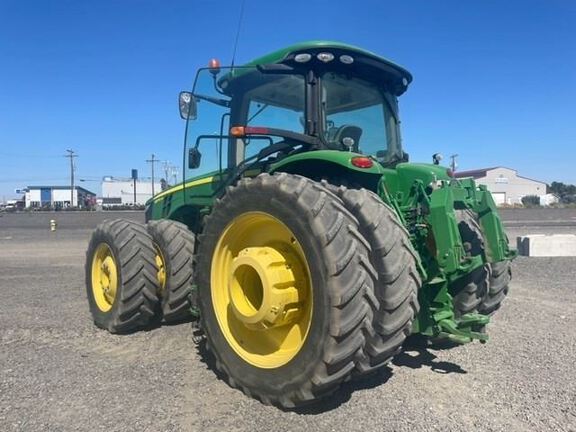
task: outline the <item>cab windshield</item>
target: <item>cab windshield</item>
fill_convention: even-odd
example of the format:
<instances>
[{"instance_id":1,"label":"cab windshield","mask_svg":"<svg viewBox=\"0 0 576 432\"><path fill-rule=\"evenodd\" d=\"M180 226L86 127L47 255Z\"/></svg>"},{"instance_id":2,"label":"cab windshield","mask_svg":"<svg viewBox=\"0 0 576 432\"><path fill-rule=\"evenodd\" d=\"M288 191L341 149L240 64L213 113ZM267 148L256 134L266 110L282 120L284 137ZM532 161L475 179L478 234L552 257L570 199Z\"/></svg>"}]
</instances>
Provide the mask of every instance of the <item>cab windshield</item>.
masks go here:
<instances>
[{"instance_id":1,"label":"cab windshield","mask_svg":"<svg viewBox=\"0 0 576 432\"><path fill-rule=\"evenodd\" d=\"M397 107L395 98L375 84L359 79L330 72L324 74L321 81L322 85L321 108L323 122L323 137L329 148L352 151L372 156L384 164L394 162L402 158L397 120Z\"/></svg>"},{"instance_id":2,"label":"cab windshield","mask_svg":"<svg viewBox=\"0 0 576 432\"><path fill-rule=\"evenodd\" d=\"M284 130L299 134L307 134L307 124L317 124L317 132L323 148L360 153L371 156L384 164L393 163L402 158L398 132L396 98L374 83L334 72L326 72L319 76L320 90L307 85L304 75L294 71L278 70L265 70L253 66L214 69L202 69L198 72L193 91L197 104L197 112L194 120L188 119L186 130L186 150L198 146L202 153L202 166L192 172L185 168L186 177L233 167L258 154L265 147L283 139L273 136L266 139L250 137L237 138L229 136L230 126L250 126ZM317 113L318 118L312 118Z\"/></svg>"}]
</instances>

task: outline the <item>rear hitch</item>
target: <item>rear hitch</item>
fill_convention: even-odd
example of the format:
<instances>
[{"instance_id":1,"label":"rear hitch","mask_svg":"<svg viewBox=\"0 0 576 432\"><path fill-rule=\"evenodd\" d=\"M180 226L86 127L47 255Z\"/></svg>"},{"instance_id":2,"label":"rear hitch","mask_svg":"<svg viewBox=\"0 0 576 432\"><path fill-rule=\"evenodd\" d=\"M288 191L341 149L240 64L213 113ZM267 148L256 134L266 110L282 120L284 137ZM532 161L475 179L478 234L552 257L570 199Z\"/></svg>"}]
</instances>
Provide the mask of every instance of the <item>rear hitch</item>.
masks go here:
<instances>
[{"instance_id":1,"label":"rear hitch","mask_svg":"<svg viewBox=\"0 0 576 432\"><path fill-rule=\"evenodd\" d=\"M483 331L478 331L486 326L490 320L489 316L476 313L468 313L459 318L453 318L452 314L447 313L447 311L442 311L433 316L437 321L437 325L439 329L439 337L448 339L459 344L465 344L477 340L483 344L487 342L489 338L488 334ZM445 314L446 317L440 316Z\"/></svg>"}]
</instances>

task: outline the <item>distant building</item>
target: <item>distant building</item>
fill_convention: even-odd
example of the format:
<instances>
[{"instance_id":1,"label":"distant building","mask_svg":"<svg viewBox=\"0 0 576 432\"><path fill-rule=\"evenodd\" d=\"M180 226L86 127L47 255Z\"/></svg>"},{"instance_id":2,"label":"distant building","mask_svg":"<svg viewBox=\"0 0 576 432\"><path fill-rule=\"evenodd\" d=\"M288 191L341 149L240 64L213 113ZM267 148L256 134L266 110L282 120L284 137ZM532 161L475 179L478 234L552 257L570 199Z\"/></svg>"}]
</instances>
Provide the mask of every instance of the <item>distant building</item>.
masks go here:
<instances>
[{"instance_id":1,"label":"distant building","mask_svg":"<svg viewBox=\"0 0 576 432\"><path fill-rule=\"evenodd\" d=\"M102 206L132 205L144 205L148 199L152 198L152 182L144 180L136 180L136 197L134 194L134 182L132 179L107 176L102 179ZM157 194L162 191L162 186L160 180L154 183L154 193Z\"/></svg>"},{"instance_id":2,"label":"distant building","mask_svg":"<svg viewBox=\"0 0 576 432\"><path fill-rule=\"evenodd\" d=\"M553 194L546 194L540 196L540 205L543 206L550 206L559 202L559 197Z\"/></svg>"},{"instance_id":3,"label":"distant building","mask_svg":"<svg viewBox=\"0 0 576 432\"><path fill-rule=\"evenodd\" d=\"M518 175L516 170L503 167L488 168L457 172L455 173L455 177L459 178L470 177L474 178L477 184L485 185L492 195L497 205L509 205L520 204L523 197L528 195L543 196L547 194L547 184L545 183Z\"/></svg>"},{"instance_id":4,"label":"distant building","mask_svg":"<svg viewBox=\"0 0 576 432\"><path fill-rule=\"evenodd\" d=\"M87 207L91 206L96 197L96 194L81 187L76 186L72 195L70 186L27 186L25 194L25 204L26 208L66 208L71 206L76 207ZM73 199L72 205L71 198Z\"/></svg>"}]
</instances>

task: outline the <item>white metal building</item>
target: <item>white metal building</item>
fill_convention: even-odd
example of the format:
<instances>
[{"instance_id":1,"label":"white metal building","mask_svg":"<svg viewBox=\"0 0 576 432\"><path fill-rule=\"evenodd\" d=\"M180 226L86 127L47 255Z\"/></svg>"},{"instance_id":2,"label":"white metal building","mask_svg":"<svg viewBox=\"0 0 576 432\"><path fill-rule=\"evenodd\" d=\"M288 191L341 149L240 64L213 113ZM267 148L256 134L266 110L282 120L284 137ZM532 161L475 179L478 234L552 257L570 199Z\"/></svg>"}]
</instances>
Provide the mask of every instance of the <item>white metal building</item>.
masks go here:
<instances>
[{"instance_id":1,"label":"white metal building","mask_svg":"<svg viewBox=\"0 0 576 432\"><path fill-rule=\"evenodd\" d=\"M152 182L148 180L138 180L134 183L132 179L107 176L102 179L102 205L106 206L123 205L144 205L148 199L152 198ZM154 193L157 194L161 192L161 185L160 181L154 181ZM136 187L136 195L134 195L134 184Z\"/></svg>"},{"instance_id":2,"label":"white metal building","mask_svg":"<svg viewBox=\"0 0 576 432\"><path fill-rule=\"evenodd\" d=\"M465 171L455 173L455 177L460 178L469 177L473 177L478 184L485 185L492 194L494 200L497 205L508 205L521 204L521 199L525 196L529 195L544 196L547 192L547 184L545 183L518 175L516 170L504 167L494 167L488 168Z\"/></svg>"},{"instance_id":3,"label":"white metal building","mask_svg":"<svg viewBox=\"0 0 576 432\"><path fill-rule=\"evenodd\" d=\"M43 207L58 208L63 208L70 207L70 202L73 198L72 206L86 207L91 205L92 200L97 196L94 193L78 186L75 187L72 195L70 186L27 186L25 194L25 204L26 208L39 208Z\"/></svg>"}]
</instances>

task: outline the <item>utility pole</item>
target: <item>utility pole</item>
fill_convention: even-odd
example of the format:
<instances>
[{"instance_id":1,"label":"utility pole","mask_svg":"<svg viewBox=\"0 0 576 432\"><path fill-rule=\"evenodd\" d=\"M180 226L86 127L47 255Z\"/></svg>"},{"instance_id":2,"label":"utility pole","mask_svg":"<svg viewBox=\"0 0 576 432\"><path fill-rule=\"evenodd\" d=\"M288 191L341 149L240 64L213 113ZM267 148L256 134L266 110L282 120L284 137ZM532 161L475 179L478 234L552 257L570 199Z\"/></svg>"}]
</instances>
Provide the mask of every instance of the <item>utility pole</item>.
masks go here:
<instances>
[{"instance_id":1,"label":"utility pole","mask_svg":"<svg viewBox=\"0 0 576 432\"><path fill-rule=\"evenodd\" d=\"M178 180L177 181L178 173L178 167L174 165L172 165L171 168L171 174L173 178L173 185L177 184Z\"/></svg>"},{"instance_id":2,"label":"utility pole","mask_svg":"<svg viewBox=\"0 0 576 432\"><path fill-rule=\"evenodd\" d=\"M168 161L163 161L162 164L163 169L165 174L164 178L166 182L169 182L169 174L171 167L170 162Z\"/></svg>"},{"instance_id":3,"label":"utility pole","mask_svg":"<svg viewBox=\"0 0 576 432\"><path fill-rule=\"evenodd\" d=\"M152 182L152 196L153 198L155 194L154 185L155 180L154 173L154 164L160 160L156 159L154 153L153 155L152 153L151 158L152 159L146 160L146 162L151 164Z\"/></svg>"},{"instance_id":4,"label":"utility pole","mask_svg":"<svg viewBox=\"0 0 576 432\"><path fill-rule=\"evenodd\" d=\"M174 165L169 161L163 161L162 164L165 176L164 178L168 184L174 185L177 181L176 176L177 178L177 167ZM174 178L173 180L171 179Z\"/></svg>"},{"instance_id":5,"label":"utility pole","mask_svg":"<svg viewBox=\"0 0 576 432\"><path fill-rule=\"evenodd\" d=\"M73 150L69 149L67 149L68 154L64 156L70 159L70 167L71 189L71 194L70 207L72 208L74 205L74 158L78 157Z\"/></svg>"},{"instance_id":6,"label":"utility pole","mask_svg":"<svg viewBox=\"0 0 576 432\"><path fill-rule=\"evenodd\" d=\"M457 168L456 159L459 155L458 154L454 154L450 156L451 160L451 169L453 173L455 173Z\"/></svg>"}]
</instances>

